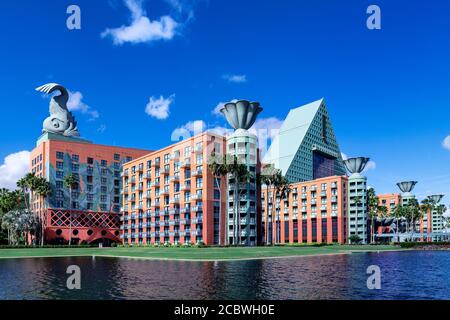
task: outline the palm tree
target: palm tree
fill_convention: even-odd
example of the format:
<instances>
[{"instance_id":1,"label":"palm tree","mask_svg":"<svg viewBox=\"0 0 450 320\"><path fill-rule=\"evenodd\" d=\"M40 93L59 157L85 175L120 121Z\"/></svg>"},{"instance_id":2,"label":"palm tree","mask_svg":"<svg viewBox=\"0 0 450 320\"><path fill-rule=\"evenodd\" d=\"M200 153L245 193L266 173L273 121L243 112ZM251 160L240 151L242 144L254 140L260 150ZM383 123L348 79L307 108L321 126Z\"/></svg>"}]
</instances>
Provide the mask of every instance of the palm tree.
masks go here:
<instances>
[{"instance_id":1,"label":"palm tree","mask_svg":"<svg viewBox=\"0 0 450 320\"><path fill-rule=\"evenodd\" d=\"M267 200L266 202L267 206L265 212L265 245L271 244L271 240L269 236L269 201L272 205L272 211L274 207L275 203L274 198L274 189L277 170L275 169L273 165L269 165L264 167L260 175L260 183L266 185L267 189ZM269 200L270 195L273 197ZM272 217L272 212L270 214Z\"/></svg>"},{"instance_id":2,"label":"palm tree","mask_svg":"<svg viewBox=\"0 0 450 320\"><path fill-rule=\"evenodd\" d=\"M225 178L228 172L227 171L226 156L218 156L213 152L208 159L208 169L212 172L215 181L216 187L219 191L219 245L222 245L222 205L221 201L222 195L221 196L222 191L221 190L219 180ZM224 238L225 240L225 244L227 243L228 235L226 234ZM228 230L228 226L226 229Z\"/></svg>"},{"instance_id":3,"label":"palm tree","mask_svg":"<svg viewBox=\"0 0 450 320\"><path fill-rule=\"evenodd\" d=\"M355 225L355 232L359 239L360 239L358 232L359 232L358 227L358 220L359 206L362 202L362 200L360 196L355 196L352 201L355 206L356 212L356 217L355 215L356 220Z\"/></svg>"},{"instance_id":4,"label":"palm tree","mask_svg":"<svg viewBox=\"0 0 450 320\"><path fill-rule=\"evenodd\" d=\"M396 220L396 228L397 242L400 242L399 236L400 226L401 220L405 217L406 211L405 206L401 205L403 204L398 204L394 209L391 214Z\"/></svg>"},{"instance_id":5,"label":"palm tree","mask_svg":"<svg viewBox=\"0 0 450 320\"><path fill-rule=\"evenodd\" d=\"M35 173L27 173L25 176L17 181L17 185L22 191L25 203L26 208L29 212L30 210L29 197L29 193L35 186L36 182L36 178Z\"/></svg>"},{"instance_id":6,"label":"palm tree","mask_svg":"<svg viewBox=\"0 0 450 320\"><path fill-rule=\"evenodd\" d=\"M44 178L40 177L37 180L35 191L37 195L43 198L44 208L44 212L47 207L46 203L47 203L46 199L52 192L51 184ZM43 246L44 242L44 235L45 231L44 228L45 218L44 220L45 214L43 214L43 210L41 209L38 217L38 221L40 234L40 245Z\"/></svg>"},{"instance_id":7,"label":"palm tree","mask_svg":"<svg viewBox=\"0 0 450 320\"><path fill-rule=\"evenodd\" d=\"M282 177L281 171L278 171L275 176L275 188L276 198L280 198L280 204L284 199L288 199L289 195L291 191L291 186L288 180L283 175ZM280 242L280 222L281 224L279 213L278 214L275 210L276 215L275 224L275 244L279 244Z\"/></svg>"},{"instance_id":8,"label":"palm tree","mask_svg":"<svg viewBox=\"0 0 450 320\"><path fill-rule=\"evenodd\" d=\"M420 210L422 211L422 215L424 216L429 214L433 209L435 205L435 201L430 197L429 196L427 197L421 201ZM429 230L427 226L427 242L429 239Z\"/></svg>"},{"instance_id":9,"label":"palm tree","mask_svg":"<svg viewBox=\"0 0 450 320\"><path fill-rule=\"evenodd\" d=\"M65 175L63 183L65 187L69 189L69 240L69 246L71 245L72 239L72 210L71 212L72 206L72 193L73 189L77 188L78 184L78 180L74 174L70 174L66 176Z\"/></svg>"}]
</instances>

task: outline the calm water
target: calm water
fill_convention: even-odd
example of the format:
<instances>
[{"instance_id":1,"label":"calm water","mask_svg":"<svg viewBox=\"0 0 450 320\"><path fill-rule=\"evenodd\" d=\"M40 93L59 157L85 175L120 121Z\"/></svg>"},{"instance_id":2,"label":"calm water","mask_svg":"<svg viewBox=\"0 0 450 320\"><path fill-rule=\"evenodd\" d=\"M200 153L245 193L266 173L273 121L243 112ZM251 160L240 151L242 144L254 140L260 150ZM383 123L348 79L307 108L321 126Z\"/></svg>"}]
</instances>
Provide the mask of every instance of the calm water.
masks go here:
<instances>
[{"instance_id":1,"label":"calm water","mask_svg":"<svg viewBox=\"0 0 450 320\"><path fill-rule=\"evenodd\" d=\"M0 299L450 299L450 251L417 251L415 252L400 252L366 253L346 255L230 262L199 262L153 261L107 258L53 258L0 260ZM80 266L82 275L81 290L67 290L66 285L66 267L72 264ZM366 286L366 268L370 265L378 265L381 269L381 290L368 290Z\"/></svg>"}]
</instances>

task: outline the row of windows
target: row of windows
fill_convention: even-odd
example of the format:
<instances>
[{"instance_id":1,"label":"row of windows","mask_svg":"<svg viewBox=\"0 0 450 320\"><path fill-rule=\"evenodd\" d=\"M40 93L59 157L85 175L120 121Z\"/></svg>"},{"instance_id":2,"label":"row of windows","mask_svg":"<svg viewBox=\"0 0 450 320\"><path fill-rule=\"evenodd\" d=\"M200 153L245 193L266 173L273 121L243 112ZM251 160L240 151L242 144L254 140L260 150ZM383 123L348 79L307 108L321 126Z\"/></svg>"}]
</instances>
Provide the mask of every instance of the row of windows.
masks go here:
<instances>
[{"instance_id":1,"label":"row of windows","mask_svg":"<svg viewBox=\"0 0 450 320\"><path fill-rule=\"evenodd\" d=\"M64 152L60 151L56 151L56 159L63 160L64 160ZM78 154L73 154L69 157L72 161L73 162L79 162L80 158ZM121 158L120 154L115 153L114 156L114 161L120 162ZM86 157L86 162L89 164L94 164L94 158L90 157ZM109 161L101 159L103 160L100 160L101 166L107 166ZM126 158L125 156L125 162L128 162L132 160L132 157L127 156ZM42 155L40 155L40 159L42 160Z\"/></svg>"}]
</instances>

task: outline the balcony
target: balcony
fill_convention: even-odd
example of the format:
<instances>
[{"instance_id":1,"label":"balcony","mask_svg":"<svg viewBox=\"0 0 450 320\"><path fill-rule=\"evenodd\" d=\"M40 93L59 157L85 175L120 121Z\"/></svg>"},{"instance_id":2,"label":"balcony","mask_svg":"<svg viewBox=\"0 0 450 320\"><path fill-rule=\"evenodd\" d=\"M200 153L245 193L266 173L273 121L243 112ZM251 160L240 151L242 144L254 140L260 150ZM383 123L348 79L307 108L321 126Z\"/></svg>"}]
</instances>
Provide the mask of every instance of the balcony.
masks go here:
<instances>
[{"instance_id":1,"label":"balcony","mask_svg":"<svg viewBox=\"0 0 450 320\"><path fill-rule=\"evenodd\" d=\"M173 231L169 231L169 235L170 237L179 236L179 230L175 230Z\"/></svg>"},{"instance_id":2,"label":"balcony","mask_svg":"<svg viewBox=\"0 0 450 320\"><path fill-rule=\"evenodd\" d=\"M183 185L179 188L183 191L190 191L191 189L191 185L185 184Z\"/></svg>"},{"instance_id":3,"label":"balcony","mask_svg":"<svg viewBox=\"0 0 450 320\"><path fill-rule=\"evenodd\" d=\"M331 198L331 202L334 203L338 202L337 201L337 196L332 196Z\"/></svg>"},{"instance_id":4,"label":"balcony","mask_svg":"<svg viewBox=\"0 0 450 320\"><path fill-rule=\"evenodd\" d=\"M179 180L180 180L178 175L174 175L176 176L170 176L169 178L169 182L179 182Z\"/></svg>"},{"instance_id":5,"label":"balcony","mask_svg":"<svg viewBox=\"0 0 450 320\"><path fill-rule=\"evenodd\" d=\"M150 225L152 227L160 227L160 223L158 222L151 222Z\"/></svg>"},{"instance_id":6,"label":"balcony","mask_svg":"<svg viewBox=\"0 0 450 320\"><path fill-rule=\"evenodd\" d=\"M191 200L193 201L198 200L202 200L202 194L192 194L191 196Z\"/></svg>"},{"instance_id":7,"label":"balcony","mask_svg":"<svg viewBox=\"0 0 450 320\"><path fill-rule=\"evenodd\" d=\"M298 206L298 201L296 200L295 199L292 203L293 206L296 207Z\"/></svg>"},{"instance_id":8,"label":"balcony","mask_svg":"<svg viewBox=\"0 0 450 320\"><path fill-rule=\"evenodd\" d=\"M204 170L200 169L197 169L192 171L192 176L197 177L202 176L203 173L201 172Z\"/></svg>"},{"instance_id":9,"label":"balcony","mask_svg":"<svg viewBox=\"0 0 450 320\"><path fill-rule=\"evenodd\" d=\"M159 187L160 186L160 182L158 181L155 181L151 182L150 186L153 187Z\"/></svg>"},{"instance_id":10,"label":"balcony","mask_svg":"<svg viewBox=\"0 0 450 320\"><path fill-rule=\"evenodd\" d=\"M168 175L170 173L170 169L166 168L162 168L160 173L164 175Z\"/></svg>"},{"instance_id":11,"label":"balcony","mask_svg":"<svg viewBox=\"0 0 450 320\"><path fill-rule=\"evenodd\" d=\"M191 166L191 162L189 158L185 159L182 163L181 161L180 167L183 168L187 168Z\"/></svg>"},{"instance_id":12,"label":"balcony","mask_svg":"<svg viewBox=\"0 0 450 320\"><path fill-rule=\"evenodd\" d=\"M191 223L190 219L180 219L180 224L185 225L190 225Z\"/></svg>"},{"instance_id":13,"label":"balcony","mask_svg":"<svg viewBox=\"0 0 450 320\"><path fill-rule=\"evenodd\" d=\"M203 151L203 146L201 145L196 145L194 148L194 152L197 153L202 153Z\"/></svg>"},{"instance_id":14,"label":"balcony","mask_svg":"<svg viewBox=\"0 0 450 320\"><path fill-rule=\"evenodd\" d=\"M180 201L179 198L172 198L169 200L169 204L179 204Z\"/></svg>"},{"instance_id":15,"label":"balcony","mask_svg":"<svg viewBox=\"0 0 450 320\"><path fill-rule=\"evenodd\" d=\"M194 212L198 212L203 210L202 206L193 206L192 209Z\"/></svg>"},{"instance_id":16,"label":"balcony","mask_svg":"<svg viewBox=\"0 0 450 320\"><path fill-rule=\"evenodd\" d=\"M172 209L169 209L169 214L179 214L180 213L180 209L176 208Z\"/></svg>"},{"instance_id":17,"label":"balcony","mask_svg":"<svg viewBox=\"0 0 450 320\"><path fill-rule=\"evenodd\" d=\"M173 220L169 221L169 226L173 226L178 225L180 224L180 220L178 219Z\"/></svg>"},{"instance_id":18,"label":"balcony","mask_svg":"<svg viewBox=\"0 0 450 320\"><path fill-rule=\"evenodd\" d=\"M197 217L192 219L192 223L196 224L200 224L203 223L203 217L201 216L199 217Z\"/></svg>"},{"instance_id":19,"label":"balcony","mask_svg":"<svg viewBox=\"0 0 450 320\"><path fill-rule=\"evenodd\" d=\"M160 161L153 161L151 166L154 167L159 167L160 165Z\"/></svg>"},{"instance_id":20,"label":"balcony","mask_svg":"<svg viewBox=\"0 0 450 320\"><path fill-rule=\"evenodd\" d=\"M165 189L161 190L160 191L160 196L164 196L169 195L169 190L163 190Z\"/></svg>"},{"instance_id":21,"label":"balcony","mask_svg":"<svg viewBox=\"0 0 450 320\"><path fill-rule=\"evenodd\" d=\"M184 208L180 208L180 213L189 213L190 211L190 207L182 207Z\"/></svg>"},{"instance_id":22,"label":"balcony","mask_svg":"<svg viewBox=\"0 0 450 320\"><path fill-rule=\"evenodd\" d=\"M180 152L173 152L171 155L171 159L177 161L180 157Z\"/></svg>"}]
</instances>

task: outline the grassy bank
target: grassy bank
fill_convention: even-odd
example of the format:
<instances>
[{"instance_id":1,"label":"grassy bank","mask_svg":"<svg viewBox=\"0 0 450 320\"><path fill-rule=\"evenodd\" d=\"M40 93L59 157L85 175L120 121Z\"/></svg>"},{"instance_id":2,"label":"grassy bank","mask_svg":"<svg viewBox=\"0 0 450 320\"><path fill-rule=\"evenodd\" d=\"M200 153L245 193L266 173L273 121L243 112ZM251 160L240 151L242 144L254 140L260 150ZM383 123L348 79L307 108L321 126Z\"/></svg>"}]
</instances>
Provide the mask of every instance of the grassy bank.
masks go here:
<instances>
[{"instance_id":1,"label":"grassy bank","mask_svg":"<svg viewBox=\"0 0 450 320\"><path fill-rule=\"evenodd\" d=\"M129 247L107 248L79 248L75 247L67 248L42 248L0 249L0 258L54 257L85 256L125 257L134 258L169 260L196 260L200 261L215 260L235 260L302 256L337 254L348 254L354 252L370 252L400 250L406 250L395 246L385 245L379 246L357 245L352 246L346 245L335 245L331 246L313 247L315 246L291 246L269 247L230 247L226 248L214 247L197 248L193 247Z\"/></svg>"}]
</instances>

